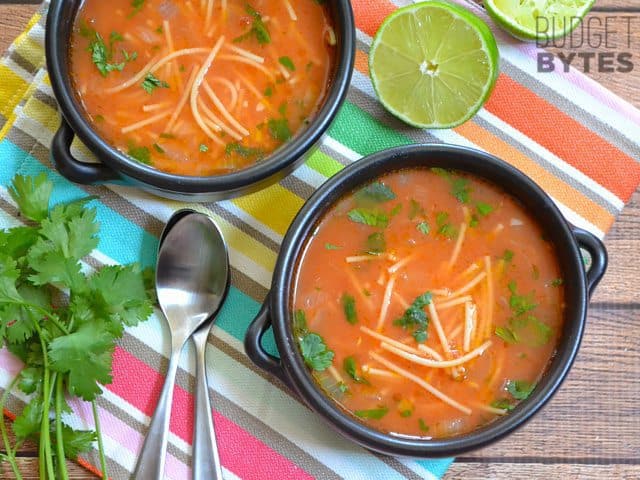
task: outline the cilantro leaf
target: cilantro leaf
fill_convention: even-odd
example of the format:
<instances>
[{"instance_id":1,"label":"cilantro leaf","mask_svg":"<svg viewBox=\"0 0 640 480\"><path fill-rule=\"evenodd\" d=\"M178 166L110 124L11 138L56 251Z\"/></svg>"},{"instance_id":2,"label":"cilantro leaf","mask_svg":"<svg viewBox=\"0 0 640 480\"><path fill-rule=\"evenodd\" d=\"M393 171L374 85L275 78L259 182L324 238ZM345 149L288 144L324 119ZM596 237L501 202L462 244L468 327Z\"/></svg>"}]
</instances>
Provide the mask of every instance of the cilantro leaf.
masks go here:
<instances>
[{"instance_id":1,"label":"cilantro leaf","mask_svg":"<svg viewBox=\"0 0 640 480\"><path fill-rule=\"evenodd\" d=\"M97 435L95 431L75 430L63 423L62 428L62 437L65 455L74 461L81 453L89 452L93 448L93 444L97 441ZM55 438L51 440L54 442Z\"/></svg>"},{"instance_id":2,"label":"cilantro leaf","mask_svg":"<svg viewBox=\"0 0 640 480\"><path fill-rule=\"evenodd\" d=\"M30 227L18 226L6 231L0 231L0 252L2 252L6 255L15 259L24 257L39 237L38 230L36 227Z\"/></svg>"},{"instance_id":3,"label":"cilantro leaf","mask_svg":"<svg viewBox=\"0 0 640 480\"><path fill-rule=\"evenodd\" d=\"M328 250L340 250L344 247L330 243L325 243L325 249Z\"/></svg>"},{"instance_id":4,"label":"cilantro leaf","mask_svg":"<svg viewBox=\"0 0 640 480\"><path fill-rule=\"evenodd\" d=\"M20 415L16 417L12 425L13 431L17 438L24 440L39 432L43 413L43 403L41 397L36 396L24 407Z\"/></svg>"},{"instance_id":5,"label":"cilantro leaf","mask_svg":"<svg viewBox=\"0 0 640 480\"><path fill-rule=\"evenodd\" d=\"M352 325L356 324L358 320L357 318L357 314L355 302L355 298L347 293L344 293L341 298L341 301L343 309L347 322Z\"/></svg>"},{"instance_id":6,"label":"cilantro leaf","mask_svg":"<svg viewBox=\"0 0 640 480\"><path fill-rule=\"evenodd\" d=\"M394 320L393 324L406 330L414 329L412 334L418 343L423 343L427 338L427 330L429 322L429 318L423 308L431 304L432 296L431 292L426 292L415 299L408 309L404 312L403 316Z\"/></svg>"},{"instance_id":7,"label":"cilantro leaf","mask_svg":"<svg viewBox=\"0 0 640 480\"><path fill-rule=\"evenodd\" d=\"M243 145L239 143L230 143L226 145L225 152L226 155L231 155L235 153L241 157L246 158L251 158L260 159L264 157L265 153L261 148L248 147Z\"/></svg>"},{"instance_id":8,"label":"cilantro leaf","mask_svg":"<svg viewBox=\"0 0 640 480\"><path fill-rule=\"evenodd\" d=\"M507 391L517 400L523 400L528 398L536 387L537 384L521 380L511 380L507 382Z\"/></svg>"},{"instance_id":9,"label":"cilantro leaf","mask_svg":"<svg viewBox=\"0 0 640 480\"><path fill-rule=\"evenodd\" d=\"M41 368L31 367L23 368L19 375L19 381L18 386L21 391L28 395L34 393L37 389L41 388L42 382L42 378L43 372Z\"/></svg>"},{"instance_id":10,"label":"cilantro leaf","mask_svg":"<svg viewBox=\"0 0 640 480\"><path fill-rule=\"evenodd\" d=\"M344 359L343 364L343 368L346 373L357 383L365 384L369 385L369 381L365 378L358 374L358 370L356 362L354 356L349 356Z\"/></svg>"},{"instance_id":11,"label":"cilantro leaf","mask_svg":"<svg viewBox=\"0 0 640 480\"><path fill-rule=\"evenodd\" d=\"M71 393L87 401L93 401L102 391L98 383L105 384L111 383L112 379L111 375L112 357L114 346L113 337L104 331L99 336L91 325L83 325L74 333L54 339L49 346L49 354L51 361L51 368L55 371L68 374L67 385Z\"/></svg>"},{"instance_id":12,"label":"cilantro leaf","mask_svg":"<svg viewBox=\"0 0 640 480\"><path fill-rule=\"evenodd\" d=\"M20 175L16 175L13 180L9 192L12 198L17 204L21 214L27 218L38 222L44 220L48 214L50 197L53 189L53 185L48 179L46 173L42 172L36 177L27 177Z\"/></svg>"},{"instance_id":13,"label":"cilantro leaf","mask_svg":"<svg viewBox=\"0 0 640 480\"><path fill-rule=\"evenodd\" d=\"M141 85L144 90L151 95L156 88L169 88L169 84L165 81L158 79L153 73L149 72L144 79Z\"/></svg>"},{"instance_id":14,"label":"cilantro leaf","mask_svg":"<svg viewBox=\"0 0 640 480\"><path fill-rule=\"evenodd\" d=\"M514 252L508 249L507 248L504 252L502 257L500 258L502 259L506 262L510 262L512 261L514 256Z\"/></svg>"},{"instance_id":15,"label":"cilantro leaf","mask_svg":"<svg viewBox=\"0 0 640 480\"><path fill-rule=\"evenodd\" d=\"M286 56L283 56L278 59L279 63L285 67L287 69L292 72L296 70L295 64L293 62L290 57Z\"/></svg>"},{"instance_id":16,"label":"cilantro leaf","mask_svg":"<svg viewBox=\"0 0 640 480\"><path fill-rule=\"evenodd\" d=\"M378 255L382 253L386 250L386 241L383 232L375 232L367 237L367 253L373 255Z\"/></svg>"},{"instance_id":17,"label":"cilantro leaf","mask_svg":"<svg viewBox=\"0 0 640 480\"><path fill-rule=\"evenodd\" d=\"M293 318L293 331L296 336L301 341L304 336L308 333L307 321L305 312L302 310L295 310Z\"/></svg>"},{"instance_id":18,"label":"cilantro leaf","mask_svg":"<svg viewBox=\"0 0 640 480\"><path fill-rule=\"evenodd\" d=\"M516 333L512 328L505 326L496 327L495 332L496 335L507 343L513 344L518 343L519 339Z\"/></svg>"},{"instance_id":19,"label":"cilantro leaf","mask_svg":"<svg viewBox=\"0 0 640 480\"><path fill-rule=\"evenodd\" d=\"M360 418L371 419L378 420L384 417L389 411L388 407L384 406L380 406L379 408L375 409L361 410L357 410L353 413Z\"/></svg>"},{"instance_id":20,"label":"cilantro leaf","mask_svg":"<svg viewBox=\"0 0 640 480\"><path fill-rule=\"evenodd\" d=\"M21 301L22 299L17 290L16 283L20 275L16 261L7 256L0 254L0 302L15 301Z\"/></svg>"},{"instance_id":21,"label":"cilantro leaf","mask_svg":"<svg viewBox=\"0 0 640 480\"><path fill-rule=\"evenodd\" d=\"M513 410L515 407L511 402L510 400L505 398L501 398L494 401L490 404L491 407L509 411Z\"/></svg>"},{"instance_id":22,"label":"cilantro leaf","mask_svg":"<svg viewBox=\"0 0 640 480\"><path fill-rule=\"evenodd\" d=\"M430 232L430 227L428 223L424 221L419 223L416 226L417 230L421 232L424 235L428 235Z\"/></svg>"},{"instance_id":23,"label":"cilantro leaf","mask_svg":"<svg viewBox=\"0 0 640 480\"><path fill-rule=\"evenodd\" d=\"M78 208L77 204L65 205L61 204L53 208L50 214L50 218L41 222L40 234L47 239L68 258L78 260L90 254L98 245L98 238L99 226L96 220L96 209Z\"/></svg>"},{"instance_id":24,"label":"cilantro leaf","mask_svg":"<svg viewBox=\"0 0 640 480\"><path fill-rule=\"evenodd\" d=\"M510 297L509 302L510 307L516 316L521 315L537 307L537 303L534 303L534 296L533 292L528 295L521 295L517 293L517 287L516 282L512 280L509 282L508 287L511 293Z\"/></svg>"},{"instance_id":25,"label":"cilantro leaf","mask_svg":"<svg viewBox=\"0 0 640 480\"><path fill-rule=\"evenodd\" d=\"M151 164L151 153L148 147L144 146L138 147L131 145L128 150L127 155L139 162L147 165Z\"/></svg>"},{"instance_id":26,"label":"cilantro leaf","mask_svg":"<svg viewBox=\"0 0 640 480\"><path fill-rule=\"evenodd\" d=\"M138 266L134 264L126 266L108 266L104 267L89 279L89 285L92 291L91 295L94 305L117 325L135 326L141 321L146 320L153 312L153 307L148 297L142 275Z\"/></svg>"},{"instance_id":27,"label":"cilantro leaf","mask_svg":"<svg viewBox=\"0 0 640 480\"><path fill-rule=\"evenodd\" d=\"M369 226L385 228L388 224L389 221L388 216L385 212L363 208L355 208L348 212L348 217L351 221Z\"/></svg>"},{"instance_id":28,"label":"cilantro leaf","mask_svg":"<svg viewBox=\"0 0 640 480\"><path fill-rule=\"evenodd\" d=\"M269 32L266 25L263 20L261 15L250 5L246 3L245 10L253 18L252 25L249 31L238 37L233 40L234 43L238 43L254 36L260 45L268 44L271 40Z\"/></svg>"},{"instance_id":29,"label":"cilantro leaf","mask_svg":"<svg viewBox=\"0 0 640 480\"><path fill-rule=\"evenodd\" d=\"M380 203L392 200L396 198L396 195L388 186L381 182L373 182L358 190L355 194L356 201L363 202L367 202Z\"/></svg>"},{"instance_id":30,"label":"cilantro leaf","mask_svg":"<svg viewBox=\"0 0 640 480\"><path fill-rule=\"evenodd\" d=\"M76 258L68 258L61 249L57 248L51 242L40 238L30 250L27 256L28 264L35 272L27 278L35 285L38 286L49 284L61 284L66 287L76 289L82 289L84 284L85 278L81 271L81 267Z\"/></svg>"},{"instance_id":31,"label":"cilantro leaf","mask_svg":"<svg viewBox=\"0 0 640 480\"><path fill-rule=\"evenodd\" d=\"M119 63L111 63L113 58L113 49L114 43L123 39L121 35L116 32L112 32L110 36L110 45L107 47L102 37L99 33L94 31L94 37L91 41L88 49L91 53L92 60L98 70L103 77L107 77L108 74L113 71L122 71L127 63L136 59L137 55L135 52L131 54L123 50L124 61Z\"/></svg>"},{"instance_id":32,"label":"cilantro leaf","mask_svg":"<svg viewBox=\"0 0 640 480\"><path fill-rule=\"evenodd\" d=\"M476 209L479 214L484 217L487 216L494 211L494 207L493 206L489 204L484 202L479 201L477 202L476 203Z\"/></svg>"},{"instance_id":33,"label":"cilantro leaf","mask_svg":"<svg viewBox=\"0 0 640 480\"><path fill-rule=\"evenodd\" d=\"M457 228L449 222L449 214L445 211L436 213L436 223L438 227L437 233L445 237L450 239L455 238L458 234Z\"/></svg>"},{"instance_id":34,"label":"cilantro leaf","mask_svg":"<svg viewBox=\"0 0 640 480\"><path fill-rule=\"evenodd\" d=\"M422 418L419 418L418 421L419 426L420 430L424 432L428 432L429 431L429 427L426 423Z\"/></svg>"},{"instance_id":35,"label":"cilantro leaf","mask_svg":"<svg viewBox=\"0 0 640 480\"><path fill-rule=\"evenodd\" d=\"M322 337L315 333L309 333L303 337L300 343L301 351L302 355L307 366L313 370L320 371L324 371L332 364L334 356L334 352L328 349Z\"/></svg>"},{"instance_id":36,"label":"cilantro leaf","mask_svg":"<svg viewBox=\"0 0 640 480\"><path fill-rule=\"evenodd\" d=\"M278 119L270 119L268 122L268 128L271 135L273 139L282 142L284 142L290 139L292 135L288 122L287 118L282 118Z\"/></svg>"},{"instance_id":37,"label":"cilantro leaf","mask_svg":"<svg viewBox=\"0 0 640 480\"><path fill-rule=\"evenodd\" d=\"M408 216L409 220L414 220L417 216L424 217L425 215L425 211L423 207L415 200L413 199L414 198L410 199L410 208Z\"/></svg>"}]
</instances>

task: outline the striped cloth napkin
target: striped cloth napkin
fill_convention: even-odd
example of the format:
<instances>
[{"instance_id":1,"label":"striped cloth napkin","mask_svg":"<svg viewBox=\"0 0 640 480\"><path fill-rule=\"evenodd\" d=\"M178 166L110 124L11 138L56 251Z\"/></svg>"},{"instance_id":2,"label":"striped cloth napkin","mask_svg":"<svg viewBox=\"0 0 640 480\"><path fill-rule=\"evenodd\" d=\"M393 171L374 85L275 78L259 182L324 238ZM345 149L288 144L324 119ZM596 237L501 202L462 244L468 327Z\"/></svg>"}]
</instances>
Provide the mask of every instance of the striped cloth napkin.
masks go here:
<instances>
[{"instance_id":1,"label":"striped cloth napkin","mask_svg":"<svg viewBox=\"0 0 640 480\"><path fill-rule=\"evenodd\" d=\"M370 453L337 435L277 382L253 366L243 352L243 335L268 291L279 245L292 219L305 200L325 179L360 157L391 146L420 142L444 142L480 148L505 159L535 179L557 202L568 220L602 237L640 183L640 112L579 72L536 73L536 47L515 41L494 29L500 45L502 73L490 101L473 120L450 131L421 131L406 127L387 114L376 101L368 76L366 59L371 39L383 18L398 7L411 2L404 0L352 0L358 26L356 69L348 99L319 150L307 162L279 184L252 195L229 201L193 207L214 217L229 243L233 285L210 340L208 367L221 458L226 479L355 479L440 478L452 460L431 461L386 457ZM138 261L145 265L154 265L158 236L170 214L185 205L153 197L127 186L81 187L62 179L51 167L48 149L60 119L44 65L43 39L45 11L36 15L0 62L0 228L19 224L16 207L6 189L15 173L33 175L43 171L55 182L55 203L91 194L99 196L98 217L102 225L100 244L89 260L95 265ZM130 477L163 381L170 344L166 325L157 312L149 322L128 330L114 354L114 382L106 388L98 403L110 475L118 480ZM179 480L190 478L192 422L193 351L184 354L177 379L166 471L167 478ZM91 406L77 401L65 420L76 428L92 428ZM22 365L4 349L0 353L0 385L6 387ZM27 398L16 392L10 397L8 415L21 409ZM94 451L80 462L94 471L99 459ZM482 9L464 0L457 1L486 19ZM82 145L76 145L74 153L81 158L91 155Z\"/></svg>"}]
</instances>

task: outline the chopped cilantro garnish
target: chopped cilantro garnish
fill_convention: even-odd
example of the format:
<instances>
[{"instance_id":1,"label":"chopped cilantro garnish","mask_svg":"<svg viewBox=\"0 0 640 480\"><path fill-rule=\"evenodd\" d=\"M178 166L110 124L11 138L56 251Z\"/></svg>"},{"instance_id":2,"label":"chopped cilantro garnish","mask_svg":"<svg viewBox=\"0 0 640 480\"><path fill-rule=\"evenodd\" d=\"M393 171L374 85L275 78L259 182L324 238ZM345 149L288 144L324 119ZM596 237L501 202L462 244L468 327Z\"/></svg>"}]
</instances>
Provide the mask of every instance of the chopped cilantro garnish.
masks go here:
<instances>
[{"instance_id":1,"label":"chopped cilantro garnish","mask_svg":"<svg viewBox=\"0 0 640 480\"><path fill-rule=\"evenodd\" d=\"M423 208L417 201L412 198L411 200L410 198L410 207L408 216L410 220L414 220L417 216L423 217L425 216L425 212Z\"/></svg>"},{"instance_id":2,"label":"chopped cilantro garnish","mask_svg":"<svg viewBox=\"0 0 640 480\"><path fill-rule=\"evenodd\" d=\"M153 147L158 153L163 154L165 153L165 151L159 144L155 143L154 142Z\"/></svg>"},{"instance_id":3,"label":"chopped cilantro garnish","mask_svg":"<svg viewBox=\"0 0 640 480\"><path fill-rule=\"evenodd\" d=\"M424 221L419 223L416 226L417 230L421 232L421 233L425 235L429 234L430 230L430 227L428 223Z\"/></svg>"},{"instance_id":4,"label":"chopped cilantro garnish","mask_svg":"<svg viewBox=\"0 0 640 480\"><path fill-rule=\"evenodd\" d=\"M105 77L112 71L122 71L127 63L137 58L137 54L135 52L130 55L123 49L124 61L117 63L112 63L113 57L113 45L114 43L122 40L122 36L116 32L112 32L110 36L110 45L107 47L102 37L98 32L94 32L94 38L90 43L88 49L91 53L92 60L102 76Z\"/></svg>"},{"instance_id":5,"label":"chopped cilantro garnish","mask_svg":"<svg viewBox=\"0 0 640 480\"><path fill-rule=\"evenodd\" d=\"M484 202L480 201L476 202L476 209L479 214L484 217L488 215L494 211L494 207L491 205Z\"/></svg>"},{"instance_id":6,"label":"chopped cilantro garnish","mask_svg":"<svg viewBox=\"0 0 640 480\"><path fill-rule=\"evenodd\" d=\"M287 69L292 72L296 70L295 64L293 62L290 57L286 56L281 56L278 61L282 65Z\"/></svg>"},{"instance_id":7,"label":"chopped cilantro garnish","mask_svg":"<svg viewBox=\"0 0 640 480\"><path fill-rule=\"evenodd\" d=\"M226 155L230 155L234 153L244 158L254 158L259 159L264 156L264 152L261 148L248 147L243 145L239 143L230 143L226 145L225 152Z\"/></svg>"},{"instance_id":8,"label":"chopped cilantro garnish","mask_svg":"<svg viewBox=\"0 0 640 480\"><path fill-rule=\"evenodd\" d=\"M534 296L533 292L528 295L521 295L517 293L517 283L513 280L509 282L508 287L511 294L509 301L510 307L516 316L521 315L537 307L538 303L534 303Z\"/></svg>"},{"instance_id":9,"label":"chopped cilantro garnish","mask_svg":"<svg viewBox=\"0 0 640 480\"><path fill-rule=\"evenodd\" d=\"M205 144L200 144L199 149L199 151L204 153L209 151L209 147Z\"/></svg>"},{"instance_id":10,"label":"chopped cilantro garnish","mask_svg":"<svg viewBox=\"0 0 640 480\"><path fill-rule=\"evenodd\" d=\"M361 418L378 420L384 417L388 412L388 407L382 406L376 409L362 410L358 410L354 411L355 415Z\"/></svg>"},{"instance_id":11,"label":"chopped cilantro garnish","mask_svg":"<svg viewBox=\"0 0 640 480\"><path fill-rule=\"evenodd\" d=\"M382 253L386 250L386 243L384 235L382 232L375 232L367 237L367 254L378 255Z\"/></svg>"},{"instance_id":12,"label":"chopped cilantro garnish","mask_svg":"<svg viewBox=\"0 0 640 480\"><path fill-rule=\"evenodd\" d=\"M536 387L537 384L521 380L511 380L507 382L507 391L517 400L523 400L528 398Z\"/></svg>"},{"instance_id":13,"label":"chopped cilantro garnish","mask_svg":"<svg viewBox=\"0 0 640 480\"><path fill-rule=\"evenodd\" d=\"M151 153L148 147L144 146L138 147L131 145L128 150L128 155L139 162L147 165L151 164Z\"/></svg>"},{"instance_id":14,"label":"chopped cilantro garnish","mask_svg":"<svg viewBox=\"0 0 640 480\"><path fill-rule=\"evenodd\" d=\"M341 298L341 302L345 316L347 322L353 325L357 323L358 319L357 318L357 314L355 301L354 297L346 293L344 293Z\"/></svg>"},{"instance_id":15,"label":"chopped cilantro garnish","mask_svg":"<svg viewBox=\"0 0 640 480\"><path fill-rule=\"evenodd\" d=\"M287 118L281 118L279 119L269 119L268 124L268 128L272 138L280 142L284 142L290 139L292 135L288 122Z\"/></svg>"},{"instance_id":16,"label":"chopped cilantro garnish","mask_svg":"<svg viewBox=\"0 0 640 480\"><path fill-rule=\"evenodd\" d=\"M253 19L250 30L233 40L234 43L238 43L254 36L260 45L268 44L271 40L269 32L266 25L263 20L261 15L250 5L246 3L245 10Z\"/></svg>"},{"instance_id":17,"label":"chopped cilantro garnish","mask_svg":"<svg viewBox=\"0 0 640 480\"><path fill-rule=\"evenodd\" d=\"M389 220L388 216L385 212L363 208L354 208L348 214L348 218L354 222L364 224L369 226L385 228L388 224Z\"/></svg>"},{"instance_id":18,"label":"chopped cilantro garnish","mask_svg":"<svg viewBox=\"0 0 640 480\"><path fill-rule=\"evenodd\" d=\"M563 279L561 278L557 278L553 280L552 280L550 284L555 287L563 285Z\"/></svg>"},{"instance_id":19,"label":"chopped cilantro garnish","mask_svg":"<svg viewBox=\"0 0 640 480\"><path fill-rule=\"evenodd\" d=\"M419 418L418 420L418 424L421 431L426 432L430 431L429 430L429 426L426 423L422 418Z\"/></svg>"},{"instance_id":20,"label":"chopped cilantro garnish","mask_svg":"<svg viewBox=\"0 0 640 480\"><path fill-rule=\"evenodd\" d=\"M334 356L334 352L328 348L321 336L315 333L308 333L301 339L300 344L301 352L306 365L313 370L318 371L324 371L332 364Z\"/></svg>"},{"instance_id":21,"label":"chopped cilantro garnish","mask_svg":"<svg viewBox=\"0 0 640 480\"><path fill-rule=\"evenodd\" d=\"M340 246L330 243L325 243L325 249L330 250L339 250L343 248L344 247Z\"/></svg>"},{"instance_id":22,"label":"chopped cilantro garnish","mask_svg":"<svg viewBox=\"0 0 640 480\"><path fill-rule=\"evenodd\" d=\"M401 317L394 320L393 324L404 329L412 329L414 330L412 334L415 340L419 343L423 343L427 338L427 329L429 321L429 318L423 308L427 306L431 303L432 296L431 292L426 292L416 298L410 306Z\"/></svg>"},{"instance_id":23,"label":"chopped cilantro garnish","mask_svg":"<svg viewBox=\"0 0 640 480\"><path fill-rule=\"evenodd\" d=\"M363 203L371 202L374 203L380 203L392 200L396 198L396 194L386 185L381 182L373 182L358 190L355 194L356 201Z\"/></svg>"},{"instance_id":24,"label":"chopped cilantro garnish","mask_svg":"<svg viewBox=\"0 0 640 480\"><path fill-rule=\"evenodd\" d=\"M449 214L446 212L438 212L436 215L436 223L438 227L437 233L449 239L454 238L458 235L458 229L449 222Z\"/></svg>"},{"instance_id":25,"label":"chopped cilantro garnish","mask_svg":"<svg viewBox=\"0 0 640 480\"><path fill-rule=\"evenodd\" d=\"M508 249L506 249L503 254L501 258L502 259L506 262L510 262L512 261L514 256L514 252Z\"/></svg>"},{"instance_id":26,"label":"chopped cilantro garnish","mask_svg":"<svg viewBox=\"0 0 640 480\"><path fill-rule=\"evenodd\" d=\"M369 384L368 380L358 373L358 368L355 360L353 356L349 356L344 359L343 363L343 367L346 373L357 383L365 384Z\"/></svg>"},{"instance_id":27,"label":"chopped cilantro garnish","mask_svg":"<svg viewBox=\"0 0 640 480\"><path fill-rule=\"evenodd\" d=\"M144 79L141 85L142 87L147 93L152 94L156 88L169 88L169 84L166 82L157 78L153 73L149 72Z\"/></svg>"},{"instance_id":28,"label":"chopped cilantro garnish","mask_svg":"<svg viewBox=\"0 0 640 480\"><path fill-rule=\"evenodd\" d=\"M131 6L133 10L126 18L130 18L140 12L143 7L145 3L145 0L132 0L131 2Z\"/></svg>"}]
</instances>

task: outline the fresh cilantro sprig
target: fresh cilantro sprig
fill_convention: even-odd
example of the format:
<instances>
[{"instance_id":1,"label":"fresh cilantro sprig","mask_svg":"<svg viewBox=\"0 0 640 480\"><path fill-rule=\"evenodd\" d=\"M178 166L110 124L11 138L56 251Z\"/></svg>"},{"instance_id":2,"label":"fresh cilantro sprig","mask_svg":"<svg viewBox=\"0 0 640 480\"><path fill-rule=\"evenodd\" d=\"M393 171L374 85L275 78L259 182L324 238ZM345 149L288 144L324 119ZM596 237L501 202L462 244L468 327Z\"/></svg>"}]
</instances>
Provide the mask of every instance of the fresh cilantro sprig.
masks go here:
<instances>
[{"instance_id":1,"label":"fresh cilantro sprig","mask_svg":"<svg viewBox=\"0 0 640 480\"><path fill-rule=\"evenodd\" d=\"M81 267L81 260L97 248L99 228L96 218L96 209L87 207L92 197L48 207L53 186L44 173L36 177L16 176L9 190L23 217L30 221L29 225L0 231L0 343L23 361L24 366L0 400L0 409L4 408L9 392L14 388L32 397L12 425L17 443L29 439L39 442L40 471L44 478L68 478L64 457L74 459L81 453L89 451L97 439L100 452L103 477L107 476L99 425L96 417L96 431L74 430L63 422L61 414L70 411L66 397L76 396L93 403L94 417L97 413L95 402L104 385L111 382L112 356L116 341L122 336L125 326L133 326L149 317L153 308L145 278L150 278L135 265L102 267L89 276ZM5 453L2 458L8 461L17 479L21 477L15 458L15 449L9 443L4 424L0 424Z\"/></svg>"}]
</instances>

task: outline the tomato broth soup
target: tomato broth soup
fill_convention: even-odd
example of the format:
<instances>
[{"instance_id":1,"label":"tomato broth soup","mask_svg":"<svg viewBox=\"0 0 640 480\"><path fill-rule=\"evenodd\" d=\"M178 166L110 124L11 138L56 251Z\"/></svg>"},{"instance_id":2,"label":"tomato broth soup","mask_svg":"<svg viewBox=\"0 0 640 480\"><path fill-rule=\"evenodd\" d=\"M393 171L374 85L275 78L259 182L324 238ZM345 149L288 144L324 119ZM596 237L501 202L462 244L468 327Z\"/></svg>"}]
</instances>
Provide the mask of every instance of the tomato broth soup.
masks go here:
<instances>
[{"instance_id":1,"label":"tomato broth soup","mask_svg":"<svg viewBox=\"0 0 640 480\"><path fill-rule=\"evenodd\" d=\"M170 173L195 176L206 176L229 173L248 167L265 158L307 125L321 106L330 83L334 64L336 39L328 10L321 2L302 0L269 1L265 0L134 0L84 0L76 17L70 49L70 68L76 92L94 129L109 143L136 160Z\"/></svg>"},{"instance_id":2,"label":"tomato broth soup","mask_svg":"<svg viewBox=\"0 0 640 480\"><path fill-rule=\"evenodd\" d=\"M436 168L402 170L382 177L338 201L320 221L299 262L292 302L294 330L304 361L323 390L345 410L376 430L402 435L439 438L468 433L509 412L532 393L555 351L562 328L564 288L553 246L547 241L541 228L516 200L487 182L468 175Z\"/></svg>"}]
</instances>

